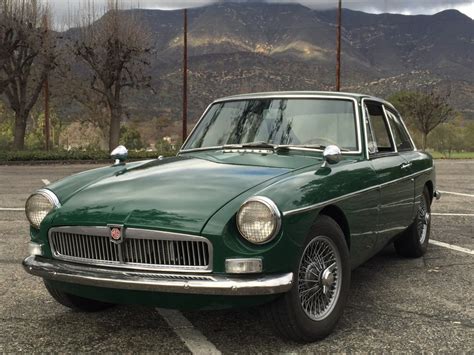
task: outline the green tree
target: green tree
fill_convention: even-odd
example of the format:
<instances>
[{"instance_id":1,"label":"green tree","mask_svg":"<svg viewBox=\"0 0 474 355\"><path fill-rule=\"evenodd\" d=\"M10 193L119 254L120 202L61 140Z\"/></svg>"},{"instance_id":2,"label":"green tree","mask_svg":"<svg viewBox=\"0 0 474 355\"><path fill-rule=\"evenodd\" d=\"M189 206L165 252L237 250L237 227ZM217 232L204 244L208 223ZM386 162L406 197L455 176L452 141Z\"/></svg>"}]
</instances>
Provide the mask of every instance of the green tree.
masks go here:
<instances>
[{"instance_id":1,"label":"green tree","mask_svg":"<svg viewBox=\"0 0 474 355\"><path fill-rule=\"evenodd\" d=\"M474 151L474 122L471 122L465 126L464 133L464 142L465 142L464 146L466 150L470 151Z\"/></svg>"},{"instance_id":2,"label":"green tree","mask_svg":"<svg viewBox=\"0 0 474 355\"><path fill-rule=\"evenodd\" d=\"M145 144L142 141L141 136L139 132L136 128L132 127L128 127L124 125L120 129L120 143L124 145L129 149L133 149L136 150L145 148Z\"/></svg>"},{"instance_id":3,"label":"green tree","mask_svg":"<svg viewBox=\"0 0 474 355\"><path fill-rule=\"evenodd\" d=\"M171 156L176 154L178 149L177 145L175 144L170 143L170 141L162 138L157 141L155 146L157 151L162 155L167 156Z\"/></svg>"},{"instance_id":4,"label":"green tree","mask_svg":"<svg viewBox=\"0 0 474 355\"><path fill-rule=\"evenodd\" d=\"M45 148L45 116L43 111L35 116L31 121L31 125L29 126L25 141L27 149L36 149L40 150ZM59 147L59 137L61 133L62 129L62 124L57 115L55 111L51 110L50 113L50 124L52 136L51 144L52 148Z\"/></svg>"},{"instance_id":5,"label":"green tree","mask_svg":"<svg viewBox=\"0 0 474 355\"><path fill-rule=\"evenodd\" d=\"M459 116L455 121L440 124L437 128L435 128L431 134L430 146L436 150L442 153L447 157L450 158L453 151L460 151L464 149L465 140L464 140L465 128L462 127L462 120Z\"/></svg>"},{"instance_id":6,"label":"green tree","mask_svg":"<svg viewBox=\"0 0 474 355\"><path fill-rule=\"evenodd\" d=\"M0 103L0 149L3 150L10 149L13 141L13 135L14 119L10 113L5 107L1 101Z\"/></svg>"},{"instance_id":7,"label":"green tree","mask_svg":"<svg viewBox=\"0 0 474 355\"><path fill-rule=\"evenodd\" d=\"M417 92L404 91L393 95L388 99L400 112L403 117L408 121L411 126L416 128L421 134L421 139L422 149L426 150L428 135L439 125L450 120L454 115L454 111L447 101L449 95L441 95L434 92L425 93Z\"/></svg>"}]
</instances>

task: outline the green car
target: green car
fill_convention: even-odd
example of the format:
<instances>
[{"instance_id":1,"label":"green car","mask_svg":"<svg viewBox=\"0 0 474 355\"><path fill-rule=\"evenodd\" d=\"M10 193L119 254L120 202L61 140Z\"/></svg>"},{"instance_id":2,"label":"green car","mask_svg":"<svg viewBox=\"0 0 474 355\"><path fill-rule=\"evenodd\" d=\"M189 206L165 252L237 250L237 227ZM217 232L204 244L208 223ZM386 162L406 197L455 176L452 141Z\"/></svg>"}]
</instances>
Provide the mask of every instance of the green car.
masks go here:
<instances>
[{"instance_id":1,"label":"green car","mask_svg":"<svg viewBox=\"0 0 474 355\"><path fill-rule=\"evenodd\" d=\"M430 231L430 206L434 197L438 198L432 156L417 150L399 114L390 103L367 95L325 92L272 92L233 96L217 100L209 106L176 157L126 163L127 150L122 145L112 152L113 165L73 175L36 192L26 201L26 214L31 226L30 255L23 262L26 272L43 278L46 288L55 300L68 307L84 311L97 311L115 304L141 304L180 309L209 309L265 305L269 321L281 336L306 343L323 338L332 331L341 315L350 292L351 270L367 260L392 241L401 256L420 257L426 252Z\"/></svg>"}]
</instances>

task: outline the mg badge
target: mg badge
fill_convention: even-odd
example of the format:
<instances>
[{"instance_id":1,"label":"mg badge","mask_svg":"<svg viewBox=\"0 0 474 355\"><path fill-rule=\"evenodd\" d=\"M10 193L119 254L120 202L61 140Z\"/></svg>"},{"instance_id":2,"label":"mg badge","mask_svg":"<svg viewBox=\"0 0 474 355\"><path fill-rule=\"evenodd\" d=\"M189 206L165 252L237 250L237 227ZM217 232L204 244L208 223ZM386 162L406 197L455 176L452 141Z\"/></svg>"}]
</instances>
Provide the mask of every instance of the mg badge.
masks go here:
<instances>
[{"instance_id":1,"label":"mg badge","mask_svg":"<svg viewBox=\"0 0 474 355\"><path fill-rule=\"evenodd\" d=\"M110 233L111 241L118 244L122 242L124 238L124 229L122 225L108 225L108 226L110 229Z\"/></svg>"}]
</instances>

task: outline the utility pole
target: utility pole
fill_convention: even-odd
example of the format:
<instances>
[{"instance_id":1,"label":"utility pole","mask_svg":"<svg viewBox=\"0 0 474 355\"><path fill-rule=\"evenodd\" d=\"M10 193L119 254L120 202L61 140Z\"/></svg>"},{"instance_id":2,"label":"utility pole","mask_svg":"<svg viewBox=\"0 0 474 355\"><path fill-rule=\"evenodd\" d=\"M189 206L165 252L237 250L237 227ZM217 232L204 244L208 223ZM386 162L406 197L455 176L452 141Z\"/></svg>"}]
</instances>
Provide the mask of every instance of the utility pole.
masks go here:
<instances>
[{"instance_id":1,"label":"utility pole","mask_svg":"<svg viewBox=\"0 0 474 355\"><path fill-rule=\"evenodd\" d=\"M340 91L341 81L341 28L341 24L342 4L342 0L338 0L337 19L337 50L336 71L336 91Z\"/></svg>"},{"instance_id":2,"label":"utility pole","mask_svg":"<svg viewBox=\"0 0 474 355\"><path fill-rule=\"evenodd\" d=\"M44 120L45 118L44 125L45 147L45 151L49 151L50 145L50 128L49 95L49 74L47 74L44 83ZM48 35L49 35L48 20L47 15L44 15L44 23L46 34L47 34L46 39L46 45L49 46Z\"/></svg>"},{"instance_id":3,"label":"utility pole","mask_svg":"<svg viewBox=\"0 0 474 355\"><path fill-rule=\"evenodd\" d=\"M48 77L46 77L44 84L44 110L45 110L44 114L45 120L44 125L45 143L45 147L46 151L49 151L50 145L50 127L49 106L49 86Z\"/></svg>"},{"instance_id":4,"label":"utility pole","mask_svg":"<svg viewBox=\"0 0 474 355\"><path fill-rule=\"evenodd\" d=\"M188 25L187 22L187 9L184 9L184 37L183 60L183 103L182 116L183 114L182 121L182 136L183 144L187 136L187 94L188 90L187 86L188 86L187 80L188 70L187 66L188 66L187 40Z\"/></svg>"}]
</instances>

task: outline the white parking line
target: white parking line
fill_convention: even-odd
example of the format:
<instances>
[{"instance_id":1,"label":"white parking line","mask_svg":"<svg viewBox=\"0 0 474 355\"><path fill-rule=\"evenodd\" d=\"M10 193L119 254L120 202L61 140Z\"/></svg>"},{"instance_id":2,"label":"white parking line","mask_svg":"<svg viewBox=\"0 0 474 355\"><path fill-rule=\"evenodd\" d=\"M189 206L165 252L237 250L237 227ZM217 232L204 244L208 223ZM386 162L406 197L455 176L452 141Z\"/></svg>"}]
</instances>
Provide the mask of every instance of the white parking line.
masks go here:
<instances>
[{"instance_id":1,"label":"white parking line","mask_svg":"<svg viewBox=\"0 0 474 355\"><path fill-rule=\"evenodd\" d=\"M449 194L461 196L468 197L474 197L474 195L473 194L469 194L456 192L442 191L438 191L442 194Z\"/></svg>"},{"instance_id":2,"label":"white parking line","mask_svg":"<svg viewBox=\"0 0 474 355\"><path fill-rule=\"evenodd\" d=\"M184 317L181 312L174 310L157 308L158 313L162 316L173 330L181 339L193 354L221 354L221 352L210 342L207 339L200 331L193 327L189 320Z\"/></svg>"},{"instance_id":3,"label":"white parking line","mask_svg":"<svg viewBox=\"0 0 474 355\"><path fill-rule=\"evenodd\" d=\"M0 211L24 211L24 208L8 208L10 207L2 208L0 206Z\"/></svg>"},{"instance_id":4,"label":"white parking line","mask_svg":"<svg viewBox=\"0 0 474 355\"><path fill-rule=\"evenodd\" d=\"M432 212L431 215L436 216L468 216L466 217L474 216L474 214L466 213L438 213Z\"/></svg>"},{"instance_id":5,"label":"white parking line","mask_svg":"<svg viewBox=\"0 0 474 355\"><path fill-rule=\"evenodd\" d=\"M430 239L429 242L431 244L446 248L451 249L457 251L463 252L472 255L474 255L474 250L469 249L467 248L461 247L454 245Z\"/></svg>"},{"instance_id":6,"label":"white parking line","mask_svg":"<svg viewBox=\"0 0 474 355\"><path fill-rule=\"evenodd\" d=\"M47 179L41 179L41 181L42 181L44 185L49 185L50 183L51 182Z\"/></svg>"}]
</instances>

